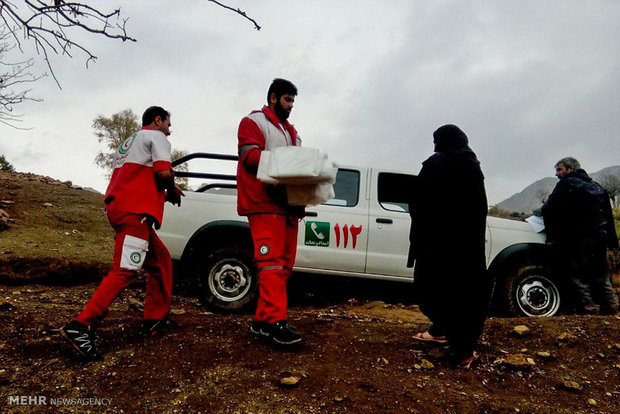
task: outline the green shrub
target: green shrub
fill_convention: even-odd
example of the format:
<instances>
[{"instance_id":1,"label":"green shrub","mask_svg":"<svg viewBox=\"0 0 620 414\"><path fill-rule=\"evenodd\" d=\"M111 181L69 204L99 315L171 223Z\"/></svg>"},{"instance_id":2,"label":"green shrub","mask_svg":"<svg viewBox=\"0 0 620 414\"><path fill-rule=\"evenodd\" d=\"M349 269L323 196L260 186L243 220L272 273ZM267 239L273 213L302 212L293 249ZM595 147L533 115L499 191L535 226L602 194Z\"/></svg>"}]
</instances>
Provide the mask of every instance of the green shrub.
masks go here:
<instances>
[{"instance_id":1,"label":"green shrub","mask_svg":"<svg viewBox=\"0 0 620 414\"><path fill-rule=\"evenodd\" d=\"M0 154L0 170L5 171L11 172L15 172L15 170L12 164L7 161L4 155Z\"/></svg>"}]
</instances>

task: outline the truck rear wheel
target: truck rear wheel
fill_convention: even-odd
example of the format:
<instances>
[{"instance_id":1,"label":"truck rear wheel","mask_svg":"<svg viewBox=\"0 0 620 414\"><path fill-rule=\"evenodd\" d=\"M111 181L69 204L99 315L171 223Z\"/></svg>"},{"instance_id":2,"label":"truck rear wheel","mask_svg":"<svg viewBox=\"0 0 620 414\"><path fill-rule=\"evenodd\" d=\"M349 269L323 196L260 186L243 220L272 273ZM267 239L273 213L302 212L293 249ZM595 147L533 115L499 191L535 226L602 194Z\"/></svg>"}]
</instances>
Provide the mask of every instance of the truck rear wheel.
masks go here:
<instances>
[{"instance_id":1,"label":"truck rear wheel","mask_svg":"<svg viewBox=\"0 0 620 414\"><path fill-rule=\"evenodd\" d=\"M233 247L219 249L208 255L198 267L199 299L204 306L215 311L240 311L245 310L253 304L258 294L257 271L250 251Z\"/></svg>"},{"instance_id":2,"label":"truck rear wheel","mask_svg":"<svg viewBox=\"0 0 620 414\"><path fill-rule=\"evenodd\" d=\"M506 304L506 311L512 316L536 316L543 317L557 315L567 296L562 294L562 288L558 282L553 277L549 267L539 263L524 263L513 267L510 273L504 280L504 292Z\"/></svg>"}]
</instances>

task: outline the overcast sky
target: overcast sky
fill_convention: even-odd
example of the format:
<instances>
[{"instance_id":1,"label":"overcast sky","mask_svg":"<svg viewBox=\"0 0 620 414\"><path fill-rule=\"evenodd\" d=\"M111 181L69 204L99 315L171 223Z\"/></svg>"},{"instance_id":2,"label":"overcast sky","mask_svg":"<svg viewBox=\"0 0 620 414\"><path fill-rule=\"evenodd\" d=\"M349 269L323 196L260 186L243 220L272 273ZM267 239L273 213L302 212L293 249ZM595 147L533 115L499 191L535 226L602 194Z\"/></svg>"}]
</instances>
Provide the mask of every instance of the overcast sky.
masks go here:
<instances>
[{"instance_id":1,"label":"overcast sky","mask_svg":"<svg viewBox=\"0 0 620 414\"><path fill-rule=\"evenodd\" d=\"M49 77L36 83L31 94L44 102L23 104L15 110L24 113L22 125L33 129L22 132L0 124L0 150L18 171L38 173L104 191L107 184L103 171L92 163L100 148L91 126L98 114L108 116L127 108L140 115L150 105L160 105L172 112L171 144L176 148L194 152L236 153L236 131L241 117L264 104L271 79L283 76L296 84L299 92L291 118L306 146L320 148L338 163L398 169L417 173L425 159L433 153L432 132L442 124L453 123L465 130L485 172L489 203L496 204L540 178L553 175L553 165L560 157L575 156L589 173L620 163L620 1L467 0L295 1L227 0L226 4L243 10L263 27L259 32L243 17L203 0L136 0L124 1L89 1L105 9L120 5L129 33L138 43L114 41L83 34L78 37L100 59L86 70L84 58L75 51L73 59L54 59L54 68L63 90ZM39 61L37 69L44 72L46 66Z\"/></svg>"}]
</instances>

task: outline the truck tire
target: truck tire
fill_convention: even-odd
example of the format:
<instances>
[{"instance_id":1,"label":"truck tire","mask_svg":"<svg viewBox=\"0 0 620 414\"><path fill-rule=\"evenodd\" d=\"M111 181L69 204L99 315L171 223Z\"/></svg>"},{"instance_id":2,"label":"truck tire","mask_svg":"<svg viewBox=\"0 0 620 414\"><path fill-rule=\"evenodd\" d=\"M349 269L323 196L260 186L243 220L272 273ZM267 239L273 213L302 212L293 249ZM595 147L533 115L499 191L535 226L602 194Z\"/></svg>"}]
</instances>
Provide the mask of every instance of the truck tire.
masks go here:
<instances>
[{"instance_id":1,"label":"truck tire","mask_svg":"<svg viewBox=\"0 0 620 414\"><path fill-rule=\"evenodd\" d=\"M504 281L504 290L505 309L510 316L530 316L543 317L554 316L560 311L561 307L567 303L566 295L562 294L563 288L553 276L549 266L540 263L530 262L526 262L512 266Z\"/></svg>"},{"instance_id":2,"label":"truck tire","mask_svg":"<svg viewBox=\"0 0 620 414\"><path fill-rule=\"evenodd\" d=\"M255 301L258 294L257 271L250 250L242 249L238 247L226 247L213 251L198 265L197 272L199 292L199 299L203 306L211 310L230 312L247 310Z\"/></svg>"}]
</instances>

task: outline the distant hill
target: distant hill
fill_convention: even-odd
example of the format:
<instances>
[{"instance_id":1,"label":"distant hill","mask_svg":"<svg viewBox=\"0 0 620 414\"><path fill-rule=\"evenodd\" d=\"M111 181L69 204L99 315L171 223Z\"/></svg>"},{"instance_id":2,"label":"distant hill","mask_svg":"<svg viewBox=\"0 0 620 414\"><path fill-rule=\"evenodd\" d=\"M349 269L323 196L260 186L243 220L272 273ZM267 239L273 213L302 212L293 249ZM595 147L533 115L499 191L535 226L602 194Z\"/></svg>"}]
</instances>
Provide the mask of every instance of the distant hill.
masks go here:
<instances>
[{"instance_id":1,"label":"distant hill","mask_svg":"<svg viewBox=\"0 0 620 414\"><path fill-rule=\"evenodd\" d=\"M553 177L545 177L528 186L522 191L497 204L496 207L509 212L516 212L530 214L534 209L538 208L542 205L542 201L547 199L548 195L551 193L557 182L557 178ZM605 168L595 173L589 174L594 180L602 184L606 177L610 176L620 180L620 165Z\"/></svg>"}]
</instances>

